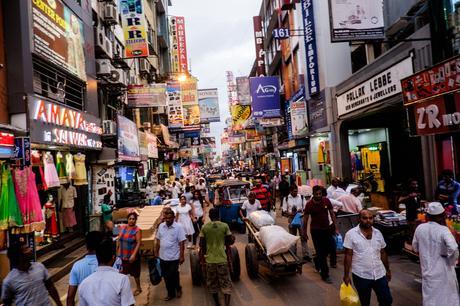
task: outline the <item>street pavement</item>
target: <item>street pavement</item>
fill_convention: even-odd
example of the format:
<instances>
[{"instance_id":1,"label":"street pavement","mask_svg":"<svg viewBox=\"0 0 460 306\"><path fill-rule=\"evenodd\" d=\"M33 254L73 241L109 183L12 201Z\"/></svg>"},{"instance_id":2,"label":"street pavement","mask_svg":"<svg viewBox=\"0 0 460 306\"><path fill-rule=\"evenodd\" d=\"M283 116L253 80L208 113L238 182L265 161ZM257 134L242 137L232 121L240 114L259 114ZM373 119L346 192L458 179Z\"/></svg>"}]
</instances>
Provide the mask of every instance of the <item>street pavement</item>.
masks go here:
<instances>
[{"instance_id":1,"label":"street pavement","mask_svg":"<svg viewBox=\"0 0 460 306\"><path fill-rule=\"evenodd\" d=\"M236 244L239 251L241 263L241 280L234 283L231 305L238 306L250 305L265 306L295 306L299 305L322 306L340 306L339 291L343 275L343 255L338 255L338 268L330 270L333 284L327 284L321 280L320 276L315 270L312 263L306 263L303 267L302 274L278 278L273 277L267 269L261 266L259 278L251 279L247 276L245 264L244 249L247 242L247 235L235 234L237 239ZM141 277L143 292L136 299L136 305L175 306L187 306L194 305L213 306L212 297L207 293L205 288L192 285L191 275L189 263L189 250L186 250L186 261L180 268L181 282L183 289L183 296L167 302L162 300L166 295L166 290L163 282L156 286L151 285L148 278L148 269L144 259ZM393 255L389 257L392 274L392 279L390 286L394 301L393 306L422 305L421 286L421 278L419 264L412 261L404 255ZM68 275L55 284L63 301L65 301L68 281ZM287 226L286 219L278 217L277 224ZM373 295L372 305L377 305L374 293ZM314 252L313 248L310 244L310 251ZM132 283L134 290L134 279Z\"/></svg>"}]
</instances>

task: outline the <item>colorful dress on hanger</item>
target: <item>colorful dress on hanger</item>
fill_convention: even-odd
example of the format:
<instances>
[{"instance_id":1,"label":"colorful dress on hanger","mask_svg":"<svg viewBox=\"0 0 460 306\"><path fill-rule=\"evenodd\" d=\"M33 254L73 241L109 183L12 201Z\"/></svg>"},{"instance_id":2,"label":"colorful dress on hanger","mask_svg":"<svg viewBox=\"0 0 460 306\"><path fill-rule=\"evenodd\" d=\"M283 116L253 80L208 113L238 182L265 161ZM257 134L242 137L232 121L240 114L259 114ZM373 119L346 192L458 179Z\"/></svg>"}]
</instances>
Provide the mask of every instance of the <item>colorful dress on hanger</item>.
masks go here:
<instances>
[{"instance_id":1,"label":"colorful dress on hanger","mask_svg":"<svg viewBox=\"0 0 460 306\"><path fill-rule=\"evenodd\" d=\"M14 186L10 170L8 166L2 164L1 183L0 208L0 229L5 230L11 227L18 227L23 225L22 216L18 204L16 197Z\"/></svg>"},{"instance_id":2,"label":"colorful dress on hanger","mask_svg":"<svg viewBox=\"0 0 460 306\"><path fill-rule=\"evenodd\" d=\"M45 234L55 238L59 236L59 232L57 220L56 207L54 203L55 202L49 202L49 201L44 205L45 211L46 225Z\"/></svg>"},{"instance_id":3,"label":"colorful dress on hanger","mask_svg":"<svg viewBox=\"0 0 460 306\"><path fill-rule=\"evenodd\" d=\"M39 152L34 150L31 154L31 159L32 171L34 172L35 176L35 180L36 186L38 190L47 190L48 188L44 177L44 173L42 165L42 160Z\"/></svg>"},{"instance_id":4,"label":"colorful dress on hanger","mask_svg":"<svg viewBox=\"0 0 460 306\"><path fill-rule=\"evenodd\" d=\"M69 181L75 178L75 166L73 158L73 155L69 153L68 152L65 156L65 167L66 171Z\"/></svg>"},{"instance_id":5,"label":"colorful dress on hanger","mask_svg":"<svg viewBox=\"0 0 460 306\"><path fill-rule=\"evenodd\" d=\"M87 185L88 183L87 179L87 175L85 163L85 158L86 158L84 154L79 153L75 155L74 156L75 166L75 170L74 185L76 186L83 185Z\"/></svg>"},{"instance_id":6,"label":"colorful dress on hanger","mask_svg":"<svg viewBox=\"0 0 460 306\"><path fill-rule=\"evenodd\" d=\"M41 231L45 228L45 224L43 218L39 196L35 183L35 175L29 166L23 169L25 170L15 169L14 174L14 183L17 200L19 204L19 207L22 213L22 218L24 226L24 232Z\"/></svg>"},{"instance_id":7,"label":"colorful dress on hanger","mask_svg":"<svg viewBox=\"0 0 460 306\"><path fill-rule=\"evenodd\" d=\"M44 168L45 180L48 187L49 188L55 187L59 187L60 183L53 157L51 153L50 152L46 152L43 157Z\"/></svg>"},{"instance_id":8,"label":"colorful dress on hanger","mask_svg":"<svg viewBox=\"0 0 460 306\"><path fill-rule=\"evenodd\" d=\"M69 185L67 189L64 184L59 191L59 197L61 205L62 211L62 221L65 228L71 228L77 225L74 207L75 203L74 199L77 198L77 192L75 186Z\"/></svg>"},{"instance_id":9,"label":"colorful dress on hanger","mask_svg":"<svg viewBox=\"0 0 460 306\"><path fill-rule=\"evenodd\" d=\"M59 151L56 155L56 168L61 185L62 184L68 183L68 179L66 171L66 169L64 161L64 157Z\"/></svg>"}]
</instances>

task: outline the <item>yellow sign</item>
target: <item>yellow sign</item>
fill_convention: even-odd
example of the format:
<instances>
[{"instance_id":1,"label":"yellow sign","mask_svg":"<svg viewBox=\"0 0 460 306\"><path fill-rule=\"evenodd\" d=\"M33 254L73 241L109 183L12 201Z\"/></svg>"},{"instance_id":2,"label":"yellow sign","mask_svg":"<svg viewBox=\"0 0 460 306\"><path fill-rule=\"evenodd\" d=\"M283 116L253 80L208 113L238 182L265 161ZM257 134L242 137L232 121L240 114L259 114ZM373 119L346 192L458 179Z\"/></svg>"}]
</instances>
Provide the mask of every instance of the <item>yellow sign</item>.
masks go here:
<instances>
[{"instance_id":1,"label":"yellow sign","mask_svg":"<svg viewBox=\"0 0 460 306\"><path fill-rule=\"evenodd\" d=\"M251 106L249 105L242 105L236 104L238 105L232 105L231 108L231 112L233 123L233 130L242 130L246 128L249 122L249 120L251 116Z\"/></svg>"}]
</instances>

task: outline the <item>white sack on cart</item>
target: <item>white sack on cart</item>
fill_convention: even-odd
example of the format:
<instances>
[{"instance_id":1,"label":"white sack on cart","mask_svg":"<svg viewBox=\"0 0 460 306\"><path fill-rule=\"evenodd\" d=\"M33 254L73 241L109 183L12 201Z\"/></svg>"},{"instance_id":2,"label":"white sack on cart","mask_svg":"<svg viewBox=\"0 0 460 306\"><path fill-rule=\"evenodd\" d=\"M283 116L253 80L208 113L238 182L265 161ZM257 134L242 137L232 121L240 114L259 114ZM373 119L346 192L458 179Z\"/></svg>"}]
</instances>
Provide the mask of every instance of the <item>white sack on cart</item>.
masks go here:
<instances>
[{"instance_id":1,"label":"white sack on cart","mask_svg":"<svg viewBox=\"0 0 460 306\"><path fill-rule=\"evenodd\" d=\"M266 249L267 255L275 255L283 253L288 252L291 247L297 242L300 237L289 234L285 229L281 227L276 225L270 226L265 226L260 229L259 233L259 237Z\"/></svg>"},{"instance_id":2,"label":"white sack on cart","mask_svg":"<svg viewBox=\"0 0 460 306\"><path fill-rule=\"evenodd\" d=\"M263 210L258 210L260 211L255 211L251 213L248 217L251 222L259 229L264 226L271 225L275 224L275 220L273 218L267 211Z\"/></svg>"}]
</instances>

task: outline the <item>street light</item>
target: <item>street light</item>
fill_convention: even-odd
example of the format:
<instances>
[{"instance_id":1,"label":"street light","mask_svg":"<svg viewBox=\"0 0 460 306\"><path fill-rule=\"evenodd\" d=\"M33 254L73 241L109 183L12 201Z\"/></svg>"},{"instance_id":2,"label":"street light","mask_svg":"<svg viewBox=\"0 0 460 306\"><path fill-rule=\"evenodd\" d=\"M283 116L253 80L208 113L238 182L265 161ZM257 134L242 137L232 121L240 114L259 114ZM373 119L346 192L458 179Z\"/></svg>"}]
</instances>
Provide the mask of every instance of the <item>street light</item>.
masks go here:
<instances>
[{"instance_id":1,"label":"street light","mask_svg":"<svg viewBox=\"0 0 460 306\"><path fill-rule=\"evenodd\" d=\"M181 82L185 82L187 80L187 76L185 74L181 74L180 76L179 74L178 81Z\"/></svg>"}]
</instances>

